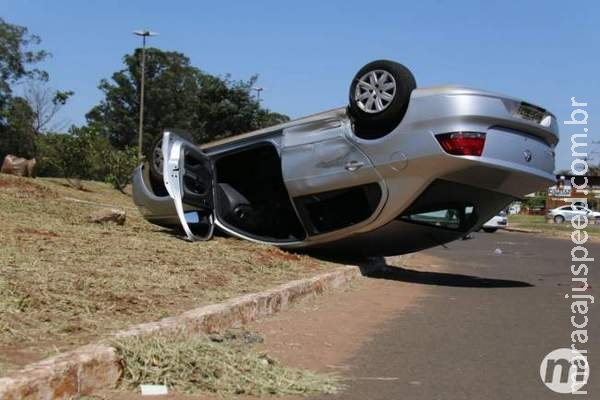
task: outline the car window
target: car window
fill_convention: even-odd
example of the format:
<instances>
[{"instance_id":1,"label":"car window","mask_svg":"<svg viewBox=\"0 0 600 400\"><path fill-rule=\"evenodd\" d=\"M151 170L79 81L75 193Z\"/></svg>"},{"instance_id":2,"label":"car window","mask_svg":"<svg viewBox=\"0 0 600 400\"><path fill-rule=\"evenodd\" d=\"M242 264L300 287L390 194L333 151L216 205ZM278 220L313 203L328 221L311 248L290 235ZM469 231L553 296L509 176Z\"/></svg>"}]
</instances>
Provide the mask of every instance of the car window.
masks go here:
<instances>
[{"instance_id":1,"label":"car window","mask_svg":"<svg viewBox=\"0 0 600 400\"><path fill-rule=\"evenodd\" d=\"M410 219L414 221L420 222L442 227L453 229L458 229L460 220L457 213L453 210L439 210L439 211L417 214L413 214Z\"/></svg>"},{"instance_id":2,"label":"car window","mask_svg":"<svg viewBox=\"0 0 600 400\"><path fill-rule=\"evenodd\" d=\"M453 207L423 212L419 213L419 212L401 217L406 221L436 226L437 227L457 230L462 228L466 221L470 219L474 212L474 207L469 205L464 206Z\"/></svg>"}]
</instances>

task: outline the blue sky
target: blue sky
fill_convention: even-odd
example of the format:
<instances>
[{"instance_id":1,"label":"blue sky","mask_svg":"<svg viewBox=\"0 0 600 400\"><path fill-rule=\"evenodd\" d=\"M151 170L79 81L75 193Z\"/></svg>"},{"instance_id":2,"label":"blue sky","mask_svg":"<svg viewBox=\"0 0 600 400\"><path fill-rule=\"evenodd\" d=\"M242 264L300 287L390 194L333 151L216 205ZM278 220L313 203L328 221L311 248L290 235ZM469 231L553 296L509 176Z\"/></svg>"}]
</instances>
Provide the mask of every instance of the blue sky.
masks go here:
<instances>
[{"instance_id":1,"label":"blue sky","mask_svg":"<svg viewBox=\"0 0 600 400\"><path fill-rule=\"evenodd\" d=\"M517 96L551 110L562 121L571 117L571 96L580 102L587 102L589 141L599 140L600 96L599 74L600 68L600 1L467 1L423 0L408 2L396 1L259 1L188 1L120 0L86 1L0 0L0 15L9 22L26 26L43 39L42 47L54 55L42 66L50 73L52 87L76 91L62 116L74 124L83 124L86 112L102 98L97 83L122 67L122 56L141 44L131 31L146 27L161 34L151 39L150 45L166 50L176 50L188 55L194 65L212 74L230 73L235 79L244 79L255 73L260 74L259 85L264 87L264 105L273 110L297 117L346 104L349 81L362 64L383 57L404 63L414 72L419 86L456 83ZM561 124L562 142L558 149L558 167L568 168L572 159L570 152L570 135L583 131L581 127ZM600 154L593 154L595 164L600 161Z\"/></svg>"}]
</instances>

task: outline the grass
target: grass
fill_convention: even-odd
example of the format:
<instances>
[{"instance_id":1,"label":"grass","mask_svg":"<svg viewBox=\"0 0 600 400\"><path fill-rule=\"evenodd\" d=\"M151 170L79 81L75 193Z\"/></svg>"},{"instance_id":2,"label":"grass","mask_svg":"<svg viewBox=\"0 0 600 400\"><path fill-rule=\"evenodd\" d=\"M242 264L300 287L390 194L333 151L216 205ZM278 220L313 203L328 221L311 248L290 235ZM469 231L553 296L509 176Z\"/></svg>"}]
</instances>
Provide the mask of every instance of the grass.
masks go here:
<instances>
[{"instance_id":1,"label":"grass","mask_svg":"<svg viewBox=\"0 0 600 400\"><path fill-rule=\"evenodd\" d=\"M330 268L332 264L235 239L217 238L209 242L189 243L170 232L147 223L137 212L130 197L112 189L104 183L84 182L85 191L72 189L59 179L26 179L2 174L0 178L0 219L2 226L0 233L0 373L41 358L95 340L112 331L124 328L135 323L151 321L189 309L269 287ZM87 223L86 216L100 208L97 203L123 209L128 213L125 225Z\"/></svg>"},{"instance_id":2,"label":"grass","mask_svg":"<svg viewBox=\"0 0 600 400\"><path fill-rule=\"evenodd\" d=\"M509 222L509 226L513 226L528 229L539 230L544 234L557 237L569 237L574 230L573 226L569 221L561 224L549 223L546 220L545 216L537 215L509 215L508 218ZM592 221L585 229L589 236L591 238L595 240L600 239L600 225L594 225Z\"/></svg>"},{"instance_id":3,"label":"grass","mask_svg":"<svg viewBox=\"0 0 600 400\"><path fill-rule=\"evenodd\" d=\"M332 375L316 374L306 370L282 366L267 356L253 351L241 335L229 335L225 341L215 342L203 335L180 334L166 336L158 335L142 338L130 338L119 341L114 344L122 360L123 372L119 386L126 389L138 389L140 384L164 384L171 390L190 393L239 394L256 396L271 395L305 395L321 393L334 393L339 389L336 380Z\"/></svg>"}]
</instances>

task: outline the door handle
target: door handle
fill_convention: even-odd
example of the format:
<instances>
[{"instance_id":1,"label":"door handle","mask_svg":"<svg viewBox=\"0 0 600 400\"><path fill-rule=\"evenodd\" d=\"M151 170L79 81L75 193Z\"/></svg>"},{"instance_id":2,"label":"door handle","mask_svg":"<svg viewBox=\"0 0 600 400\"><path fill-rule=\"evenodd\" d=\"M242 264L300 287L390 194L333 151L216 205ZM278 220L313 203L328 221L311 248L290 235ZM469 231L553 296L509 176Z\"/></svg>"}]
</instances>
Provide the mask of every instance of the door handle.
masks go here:
<instances>
[{"instance_id":1,"label":"door handle","mask_svg":"<svg viewBox=\"0 0 600 400\"><path fill-rule=\"evenodd\" d=\"M352 172L353 172L359 169L364 166L364 162L353 160L346 163L345 168L347 171Z\"/></svg>"}]
</instances>

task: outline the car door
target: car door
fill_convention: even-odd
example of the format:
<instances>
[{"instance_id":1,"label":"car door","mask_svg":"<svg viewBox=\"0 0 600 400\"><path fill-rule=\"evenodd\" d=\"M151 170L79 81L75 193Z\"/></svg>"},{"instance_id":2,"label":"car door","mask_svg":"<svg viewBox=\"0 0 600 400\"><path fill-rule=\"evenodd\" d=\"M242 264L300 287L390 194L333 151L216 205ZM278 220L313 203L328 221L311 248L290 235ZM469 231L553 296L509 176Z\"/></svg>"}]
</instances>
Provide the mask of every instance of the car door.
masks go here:
<instances>
[{"instance_id":1,"label":"car door","mask_svg":"<svg viewBox=\"0 0 600 400\"><path fill-rule=\"evenodd\" d=\"M163 165L163 177L165 186L169 195L173 199L179 220L188 240L209 240L213 236L215 220L214 209L214 168L210 159L201 149L192 143L170 132L165 132L163 136L162 147L163 156L165 161Z\"/></svg>"},{"instance_id":2,"label":"car door","mask_svg":"<svg viewBox=\"0 0 600 400\"><path fill-rule=\"evenodd\" d=\"M365 222L371 219L384 202L387 195L384 183L368 157L356 146L348 140L345 129L348 128L338 119L333 118L286 129L283 132L281 153L283 178L289 194L293 201L309 235L321 234L345 228ZM356 208L352 208L348 203L356 204Z\"/></svg>"},{"instance_id":3,"label":"car door","mask_svg":"<svg viewBox=\"0 0 600 400\"><path fill-rule=\"evenodd\" d=\"M576 214L574 216L576 215L585 216L589 218L593 216L593 214L591 210L582 206L578 206L576 207L577 211Z\"/></svg>"},{"instance_id":4,"label":"car door","mask_svg":"<svg viewBox=\"0 0 600 400\"><path fill-rule=\"evenodd\" d=\"M574 215L574 210L570 207L572 206L564 206L560 208L560 210L559 214L563 216L565 216L564 217L566 221L570 221Z\"/></svg>"}]
</instances>

